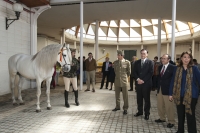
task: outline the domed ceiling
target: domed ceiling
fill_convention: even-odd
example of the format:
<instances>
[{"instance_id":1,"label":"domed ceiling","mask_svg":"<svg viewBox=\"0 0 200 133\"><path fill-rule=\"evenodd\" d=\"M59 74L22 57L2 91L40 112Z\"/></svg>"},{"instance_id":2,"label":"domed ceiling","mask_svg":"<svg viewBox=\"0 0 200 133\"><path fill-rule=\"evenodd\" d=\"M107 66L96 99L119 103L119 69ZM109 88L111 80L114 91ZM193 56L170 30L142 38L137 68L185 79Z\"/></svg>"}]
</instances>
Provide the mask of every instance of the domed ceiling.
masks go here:
<instances>
[{"instance_id":1,"label":"domed ceiling","mask_svg":"<svg viewBox=\"0 0 200 133\"><path fill-rule=\"evenodd\" d=\"M98 32L99 40L112 41L118 41L116 42L125 41L142 41L155 40L157 39L158 31L158 19L132 19L128 20L119 20L103 21L99 22L99 27ZM195 23L189 22L176 21L175 37L187 35L191 35L191 36L196 32L200 30L200 25ZM171 24L171 20L161 20L161 39L165 39L167 40L172 37L171 36L172 28ZM95 39L95 28L96 24L95 22L87 24L84 24L83 33L83 37L89 39ZM77 37L80 37L80 26L76 26L66 30L66 32L67 32Z\"/></svg>"}]
</instances>

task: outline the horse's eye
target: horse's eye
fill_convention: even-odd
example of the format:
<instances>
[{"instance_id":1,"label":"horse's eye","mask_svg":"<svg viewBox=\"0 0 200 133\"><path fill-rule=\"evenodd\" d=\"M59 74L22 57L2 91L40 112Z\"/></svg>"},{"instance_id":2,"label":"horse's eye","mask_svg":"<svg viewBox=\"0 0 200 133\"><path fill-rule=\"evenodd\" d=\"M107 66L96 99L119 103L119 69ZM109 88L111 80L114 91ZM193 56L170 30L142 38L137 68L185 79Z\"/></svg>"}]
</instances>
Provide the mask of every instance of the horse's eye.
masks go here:
<instances>
[{"instance_id":1,"label":"horse's eye","mask_svg":"<svg viewBox=\"0 0 200 133\"><path fill-rule=\"evenodd\" d=\"M66 55L63 55L63 57L66 57Z\"/></svg>"}]
</instances>

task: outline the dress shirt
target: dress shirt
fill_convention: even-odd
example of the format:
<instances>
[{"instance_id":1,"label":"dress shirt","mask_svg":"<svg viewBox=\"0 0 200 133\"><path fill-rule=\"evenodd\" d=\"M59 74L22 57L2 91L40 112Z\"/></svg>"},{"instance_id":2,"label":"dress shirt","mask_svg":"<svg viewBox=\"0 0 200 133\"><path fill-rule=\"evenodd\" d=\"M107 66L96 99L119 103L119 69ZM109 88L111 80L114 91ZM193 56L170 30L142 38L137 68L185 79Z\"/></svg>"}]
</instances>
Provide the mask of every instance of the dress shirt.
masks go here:
<instances>
[{"instance_id":1,"label":"dress shirt","mask_svg":"<svg viewBox=\"0 0 200 133\"><path fill-rule=\"evenodd\" d=\"M163 66L160 72L161 73L164 67L165 66L165 71L164 69L163 76L169 64L168 62L166 65L163 65Z\"/></svg>"},{"instance_id":2,"label":"dress shirt","mask_svg":"<svg viewBox=\"0 0 200 133\"><path fill-rule=\"evenodd\" d=\"M108 71L109 62L106 62L106 66L105 71Z\"/></svg>"}]
</instances>

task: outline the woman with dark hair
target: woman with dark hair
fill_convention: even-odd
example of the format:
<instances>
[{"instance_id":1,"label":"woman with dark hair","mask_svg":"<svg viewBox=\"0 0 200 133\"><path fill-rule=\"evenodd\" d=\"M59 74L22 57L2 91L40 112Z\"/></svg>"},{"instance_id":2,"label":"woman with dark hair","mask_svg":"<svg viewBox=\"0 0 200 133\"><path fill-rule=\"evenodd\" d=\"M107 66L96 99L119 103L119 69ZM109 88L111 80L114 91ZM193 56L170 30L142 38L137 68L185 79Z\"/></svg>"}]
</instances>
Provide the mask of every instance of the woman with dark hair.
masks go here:
<instances>
[{"instance_id":1,"label":"woman with dark hair","mask_svg":"<svg viewBox=\"0 0 200 133\"><path fill-rule=\"evenodd\" d=\"M185 114L187 118L188 133L197 133L196 123L195 112L195 108L197 103L199 91L198 86L199 83L200 85L200 72L196 66L193 66L193 58L191 54L187 52L183 52L181 55L179 64L174 70L173 77L171 81L169 93L169 99L171 102L174 101L176 105L177 109L178 121L178 131L175 133L184 133L184 130Z\"/></svg>"}]
</instances>

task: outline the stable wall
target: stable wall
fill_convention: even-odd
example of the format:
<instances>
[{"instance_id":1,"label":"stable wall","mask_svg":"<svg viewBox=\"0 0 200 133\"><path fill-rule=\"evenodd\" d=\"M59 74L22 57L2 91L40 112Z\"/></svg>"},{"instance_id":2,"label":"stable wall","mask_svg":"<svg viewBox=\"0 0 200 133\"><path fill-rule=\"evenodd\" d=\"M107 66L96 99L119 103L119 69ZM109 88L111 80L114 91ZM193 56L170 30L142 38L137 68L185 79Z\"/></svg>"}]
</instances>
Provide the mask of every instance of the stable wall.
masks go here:
<instances>
[{"instance_id":1,"label":"stable wall","mask_svg":"<svg viewBox=\"0 0 200 133\"><path fill-rule=\"evenodd\" d=\"M12 23L8 29L9 30L6 30L5 25L5 19L6 17L11 18L16 18L15 15L14 11L12 9L12 5L2 0L0 0L0 65L1 63L0 68L0 95L6 94L10 92L9 72L8 71L8 60L11 56L15 54L20 53L30 54L30 13L24 11L22 12L20 17L19 20L16 21ZM26 81L23 86L23 89L28 88L30 88L30 81Z\"/></svg>"}]
</instances>

